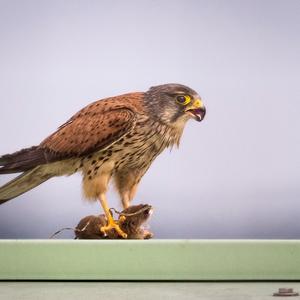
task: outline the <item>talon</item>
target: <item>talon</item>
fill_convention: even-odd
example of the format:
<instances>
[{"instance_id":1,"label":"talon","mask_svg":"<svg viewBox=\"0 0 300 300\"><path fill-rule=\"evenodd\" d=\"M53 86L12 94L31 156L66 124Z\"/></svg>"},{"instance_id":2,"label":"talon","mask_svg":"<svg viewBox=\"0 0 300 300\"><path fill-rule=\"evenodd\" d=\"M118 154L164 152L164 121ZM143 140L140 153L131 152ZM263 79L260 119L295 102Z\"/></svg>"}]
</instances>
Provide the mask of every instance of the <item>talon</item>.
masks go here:
<instances>
[{"instance_id":1,"label":"talon","mask_svg":"<svg viewBox=\"0 0 300 300\"><path fill-rule=\"evenodd\" d=\"M123 238L125 239L127 238L127 234L123 231L122 231L120 227L115 220L112 219L114 218L109 218L107 226L102 226L100 230L105 234L107 234L107 230L108 231L112 229L115 229L118 234Z\"/></svg>"}]
</instances>

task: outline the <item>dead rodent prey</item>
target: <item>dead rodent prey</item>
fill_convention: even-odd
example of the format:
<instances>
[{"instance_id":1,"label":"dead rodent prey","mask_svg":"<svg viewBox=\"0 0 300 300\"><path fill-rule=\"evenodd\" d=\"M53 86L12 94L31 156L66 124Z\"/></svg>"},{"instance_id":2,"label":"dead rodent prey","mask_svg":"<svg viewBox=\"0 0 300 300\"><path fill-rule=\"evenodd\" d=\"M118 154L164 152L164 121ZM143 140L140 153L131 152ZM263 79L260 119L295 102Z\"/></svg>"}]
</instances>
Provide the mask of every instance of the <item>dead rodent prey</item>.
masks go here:
<instances>
[{"instance_id":1,"label":"dead rodent prey","mask_svg":"<svg viewBox=\"0 0 300 300\"><path fill-rule=\"evenodd\" d=\"M142 204L129 207L118 213L115 209L110 209L111 213L116 212L119 216L117 221L122 231L127 234L127 239L149 239L153 237L152 233L144 228L145 223L149 220L153 210L152 206L145 204ZM74 230L75 239L123 239L123 237L118 234L115 229L111 229L105 232L100 228L107 226L107 219L104 213L100 215L90 215L85 217L81 219L75 229L71 228L65 228L59 231L52 235L53 237L65 229Z\"/></svg>"}]
</instances>

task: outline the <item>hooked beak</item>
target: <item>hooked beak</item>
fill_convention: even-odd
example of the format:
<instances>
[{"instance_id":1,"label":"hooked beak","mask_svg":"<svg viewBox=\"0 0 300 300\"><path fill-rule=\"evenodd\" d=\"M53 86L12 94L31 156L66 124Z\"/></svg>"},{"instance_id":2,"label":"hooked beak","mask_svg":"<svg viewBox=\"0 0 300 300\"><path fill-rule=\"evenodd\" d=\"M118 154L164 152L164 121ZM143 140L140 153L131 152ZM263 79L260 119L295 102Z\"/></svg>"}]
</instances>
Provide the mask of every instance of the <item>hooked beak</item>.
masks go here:
<instances>
[{"instance_id":1,"label":"hooked beak","mask_svg":"<svg viewBox=\"0 0 300 300\"><path fill-rule=\"evenodd\" d=\"M190 114L195 120L199 122L203 120L205 116L206 112L205 105L204 107L203 103L200 99L196 99L193 104L185 110L185 112Z\"/></svg>"}]
</instances>

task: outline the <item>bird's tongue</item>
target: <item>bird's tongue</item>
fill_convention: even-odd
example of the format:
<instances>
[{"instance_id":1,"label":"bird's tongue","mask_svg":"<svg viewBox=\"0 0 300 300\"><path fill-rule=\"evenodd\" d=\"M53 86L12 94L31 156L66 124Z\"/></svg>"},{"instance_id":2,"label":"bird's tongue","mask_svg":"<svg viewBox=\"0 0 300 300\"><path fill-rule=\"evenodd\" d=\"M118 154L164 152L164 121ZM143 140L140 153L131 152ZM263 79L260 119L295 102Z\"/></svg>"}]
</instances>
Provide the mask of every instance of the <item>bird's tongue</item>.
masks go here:
<instances>
[{"instance_id":1,"label":"bird's tongue","mask_svg":"<svg viewBox=\"0 0 300 300\"><path fill-rule=\"evenodd\" d=\"M196 108L198 109L193 109L188 111L190 112L195 116L196 120L200 122L201 121L202 121L205 115L205 110L204 110L200 108Z\"/></svg>"}]
</instances>

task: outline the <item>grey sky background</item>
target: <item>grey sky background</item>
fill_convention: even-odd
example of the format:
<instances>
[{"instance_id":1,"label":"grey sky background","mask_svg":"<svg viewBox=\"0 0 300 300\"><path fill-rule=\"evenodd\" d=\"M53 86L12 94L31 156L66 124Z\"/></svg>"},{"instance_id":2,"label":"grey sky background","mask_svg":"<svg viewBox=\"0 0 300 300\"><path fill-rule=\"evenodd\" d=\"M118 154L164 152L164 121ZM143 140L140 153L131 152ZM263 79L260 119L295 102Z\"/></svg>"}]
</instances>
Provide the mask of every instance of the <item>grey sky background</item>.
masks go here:
<instances>
[{"instance_id":1,"label":"grey sky background","mask_svg":"<svg viewBox=\"0 0 300 300\"><path fill-rule=\"evenodd\" d=\"M39 143L80 108L95 100L132 91L144 91L153 85L176 82L188 85L201 95L207 108L207 118L201 123L190 121L185 130L179 150L165 151L154 163L142 181L134 204L148 203L156 207L150 225L157 238L300 238L300 134L300 17L300 0L204 1L131 1L0 1L0 76L1 104L0 132L1 136L0 153L5 154ZM82 216L99 213L100 205L82 201L80 174L69 177L55 178L0 207L0 238L47 238L54 232L63 227L75 226ZM118 197L112 190L109 195L110 206L121 208ZM0 176L0 184L3 184L13 176ZM65 233L61 237L71 237L71 233Z\"/></svg>"}]
</instances>

